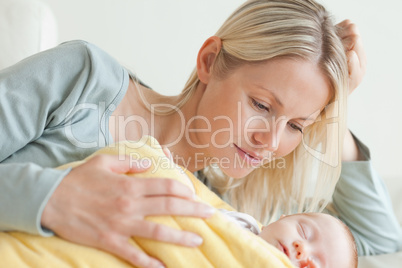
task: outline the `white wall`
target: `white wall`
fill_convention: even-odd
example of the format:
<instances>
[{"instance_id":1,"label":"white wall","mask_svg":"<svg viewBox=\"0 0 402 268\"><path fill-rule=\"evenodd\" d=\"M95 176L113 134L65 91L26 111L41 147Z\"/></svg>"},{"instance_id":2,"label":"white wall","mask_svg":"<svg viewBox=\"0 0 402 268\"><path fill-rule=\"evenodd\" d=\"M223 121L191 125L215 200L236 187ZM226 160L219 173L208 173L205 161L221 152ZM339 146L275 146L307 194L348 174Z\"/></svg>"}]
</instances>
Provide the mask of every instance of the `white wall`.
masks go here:
<instances>
[{"instance_id":1,"label":"white wall","mask_svg":"<svg viewBox=\"0 0 402 268\"><path fill-rule=\"evenodd\" d=\"M84 39L94 43L103 48L132 70L136 72L143 81L155 89L168 95L178 94L195 64L196 55L204 40L215 32L223 21L244 0L83 0L42 0L52 8L58 21L60 42L73 39ZM363 83L350 98L349 109L349 126L371 149L374 165L382 176L392 178L398 177L402 180L402 158L398 155L402 150L402 74L401 70L402 56L402 2L398 0L322 0L321 2L331 11L338 22L347 18L357 23L364 41L368 59L368 71Z\"/></svg>"}]
</instances>

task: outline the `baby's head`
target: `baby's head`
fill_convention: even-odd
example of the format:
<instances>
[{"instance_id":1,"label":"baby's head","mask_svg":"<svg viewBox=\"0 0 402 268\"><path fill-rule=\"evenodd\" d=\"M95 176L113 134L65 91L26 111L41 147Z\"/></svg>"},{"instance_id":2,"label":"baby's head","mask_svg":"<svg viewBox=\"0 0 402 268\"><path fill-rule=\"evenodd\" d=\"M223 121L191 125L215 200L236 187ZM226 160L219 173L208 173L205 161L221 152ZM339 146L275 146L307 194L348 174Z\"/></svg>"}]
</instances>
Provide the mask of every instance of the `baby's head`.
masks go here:
<instances>
[{"instance_id":1,"label":"baby's head","mask_svg":"<svg viewBox=\"0 0 402 268\"><path fill-rule=\"evenodd\" d=\"M296 267L322 268L326 267L330 268L339 267L353 268L357 267L357 252L353 236L347 226L339 220L327 214L321 213L305 213L286 216L282 216L279 220L269 225L264 227L259 235L266 241L285 253Z\"/></svg>"}]
</instances>

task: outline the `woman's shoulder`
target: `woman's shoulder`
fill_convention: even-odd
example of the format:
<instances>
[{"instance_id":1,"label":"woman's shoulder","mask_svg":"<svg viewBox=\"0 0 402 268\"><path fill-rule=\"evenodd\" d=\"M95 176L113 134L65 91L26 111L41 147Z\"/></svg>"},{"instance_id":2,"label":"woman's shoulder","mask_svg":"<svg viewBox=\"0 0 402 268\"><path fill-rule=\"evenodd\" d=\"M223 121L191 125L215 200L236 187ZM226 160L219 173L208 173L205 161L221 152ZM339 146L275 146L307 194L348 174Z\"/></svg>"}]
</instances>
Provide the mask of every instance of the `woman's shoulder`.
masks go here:
<instances>
[{"instance_id":1,"label":"woman's shoulder","mask_svg":"<svg viewBox=\"0 0 402 268\"><path fill-rule=\"evenodd\" d=\"M78 60L80 61L88 59L97 63L101 62L105 64L112 63L112 67L117 66L121 68L120 64L108 53L100 47L94 44L84 40L73 40L71 41L67 41L62 43L53 49L54 50L54 54L58 54L71 60Z\"/></svg>"}]
</instances>

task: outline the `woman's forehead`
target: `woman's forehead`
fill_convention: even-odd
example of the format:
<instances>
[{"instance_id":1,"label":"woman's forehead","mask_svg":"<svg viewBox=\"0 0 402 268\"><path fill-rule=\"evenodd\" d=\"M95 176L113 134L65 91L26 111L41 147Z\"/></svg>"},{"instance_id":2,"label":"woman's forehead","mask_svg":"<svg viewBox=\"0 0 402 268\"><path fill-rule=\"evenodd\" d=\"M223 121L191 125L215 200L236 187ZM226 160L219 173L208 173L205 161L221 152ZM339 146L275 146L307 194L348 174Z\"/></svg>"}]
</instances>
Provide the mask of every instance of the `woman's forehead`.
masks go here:
<instances>
[{"instance_id":1,"label":"woman's forehead","mask_svg":"<svg viewBox=\"0 0 402 268\"><path fill-rule=\"evenodd\" d=\"M239 80L243 80L245 84L250 84L265 90L266 94L272 96L280 106L289 109L294 109L294 106L302 100L309 105L307 107L313 107L317 110L321 110L329 101L332 97L332 89L329 79L323 73L317 65L308 61L303 61L283 58L264 61L260 64L252 65L245 65L239 68L234 74Z\"/></svg>"}]
</instances>

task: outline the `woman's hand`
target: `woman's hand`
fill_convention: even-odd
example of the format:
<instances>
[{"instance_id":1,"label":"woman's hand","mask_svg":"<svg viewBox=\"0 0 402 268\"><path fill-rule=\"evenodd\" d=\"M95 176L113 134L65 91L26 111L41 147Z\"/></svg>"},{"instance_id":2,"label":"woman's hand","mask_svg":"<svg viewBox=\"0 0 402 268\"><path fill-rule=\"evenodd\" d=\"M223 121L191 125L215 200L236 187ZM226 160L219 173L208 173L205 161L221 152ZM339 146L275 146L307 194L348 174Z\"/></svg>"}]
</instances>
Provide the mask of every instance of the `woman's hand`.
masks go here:
<instances>
[{"instance_id":1,"label":"woman's hand","mask_svg":"<svg viewBox=\"0 0 402 268\"><path fill-rule=\"evenodd\" d=\"M200 217L210 217L213 213L213 208L194 201L192 191L181 183L174 180L153 178L149 179L136 179L123 174L128 173L139 173L148 169L140 164L134 165L128 158L123 161L118 159L118 156L100 155L91 159L84 164L73 169L62 181L50 199L44 210L41 223L45 227L53 231L62 238L77 243L101 249L114 254L139 267L163 267L160 261L150 257L134 247L129 242L129 238L133 236L148 238L192 247L200 245L203 240L195 233L180 231L145 220L147 215L182 215Z\"/></svg>"},{"instance_id":2,"label":"woman's hand","mask_svg":"<svg viewBox=\"0 0 402 268\"><path fill-rule=\"evenodd\" d=\"M345 20L337 24L338 30L338 34L341 39L345 49L347 57L348 62L349 80L349 94L353 92L358 86L361 82L365 74L367 61L365 52L363 47L362 40L356 25L349 20ZM358 147L352 135L349 130L347 130L345 136L342 154L342 161L356 161L363 160L363 156L360 152Z\"/></svg>"},{"instance_id":3,"label":"woman's hand","mask_svg":"<svg viewBox=\"0 0 402 268\"><path fill-rule=\"evenodd\" d=\"M365 74L367 61L365 52L363 47L362 40L356 25L349 20L345 20L337 24L338 30L338 34L341 39L345 49L348 61L349 79L349 93L353 92L354 88L355 90L361 82Z\"/></svg>"}]
</instances>

